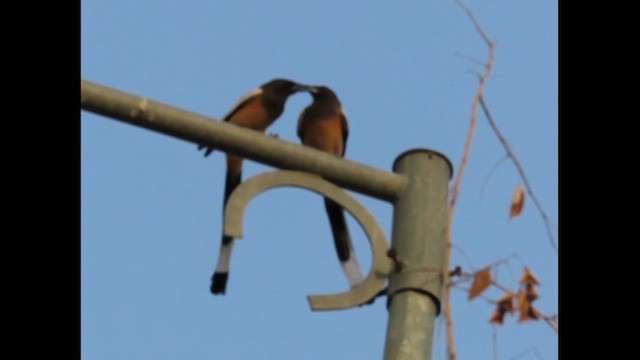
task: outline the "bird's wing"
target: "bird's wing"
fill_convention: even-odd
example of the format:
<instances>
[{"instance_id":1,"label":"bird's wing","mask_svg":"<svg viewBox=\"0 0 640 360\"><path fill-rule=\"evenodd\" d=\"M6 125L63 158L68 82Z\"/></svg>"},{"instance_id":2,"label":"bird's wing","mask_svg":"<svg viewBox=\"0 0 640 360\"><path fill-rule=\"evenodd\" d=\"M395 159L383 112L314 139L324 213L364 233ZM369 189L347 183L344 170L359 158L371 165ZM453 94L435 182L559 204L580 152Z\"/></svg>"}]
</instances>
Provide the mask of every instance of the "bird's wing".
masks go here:
<instances>
[{"instance_id":1,"label":"bird's wing","mask_svg":"<svg viewBox=\"0 0 640 360\"><path fill-rule=\"evenodd\" d=\"M346 148L347 140L349 133L347 118L346 112L345 112L343 108L340 108L340 115L342 128L343 138L343 152L342 157L346 152Z\"/></svg>"},{"instance_id":2,"label":"bird's wing","mask_svg":"<svg viewBox=\"0 0 640 360\"><path fill-rule=\"evenodd\" d=\"M264 89L260 88L256 88L243 96L238 101L227 114L223 117L223 121L229 121L235 113L236 113L250 102L254 98L262 94Z\"/></svg>"},{"instance_id":3,"label":"bird's wing","mask_svg":"<svg viewBox=\"0 0 640 360\"><path fill-rule=\"evenodd\" d=\"M305 111L308 109L306 108L302 110L299 117L297 125L297 135L302 141L303 139L303 133L302 131L303 119L305 115Z\"/></svg>"}]
</instances>

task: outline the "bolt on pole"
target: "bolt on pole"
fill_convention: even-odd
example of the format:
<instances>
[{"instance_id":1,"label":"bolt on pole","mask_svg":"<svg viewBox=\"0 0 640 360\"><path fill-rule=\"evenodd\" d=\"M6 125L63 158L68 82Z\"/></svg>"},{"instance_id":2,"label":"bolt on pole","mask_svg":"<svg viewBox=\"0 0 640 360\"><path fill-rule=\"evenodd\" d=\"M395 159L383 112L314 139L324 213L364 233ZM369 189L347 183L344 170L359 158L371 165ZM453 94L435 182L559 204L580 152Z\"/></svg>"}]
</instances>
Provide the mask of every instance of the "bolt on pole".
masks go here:
<instances>
[{"instance_id":1,"label":"bolt on pole","mask_svg":"<svg viewBox=\"0 0 640 360\"><path fill-rule=\"evenodd\" d=\"M384 360L427 360L431 358L435 317L439 314L442 283L442 270L446 240L448 183L452 173L452 166L448 159L439 153L425 149L415 149L401 154L394 163L394 171L408 176L408 184L395 202L393 220L392 247L396 270L390 275L387 302L389 314Z\"/></svg>"}]
</instances>

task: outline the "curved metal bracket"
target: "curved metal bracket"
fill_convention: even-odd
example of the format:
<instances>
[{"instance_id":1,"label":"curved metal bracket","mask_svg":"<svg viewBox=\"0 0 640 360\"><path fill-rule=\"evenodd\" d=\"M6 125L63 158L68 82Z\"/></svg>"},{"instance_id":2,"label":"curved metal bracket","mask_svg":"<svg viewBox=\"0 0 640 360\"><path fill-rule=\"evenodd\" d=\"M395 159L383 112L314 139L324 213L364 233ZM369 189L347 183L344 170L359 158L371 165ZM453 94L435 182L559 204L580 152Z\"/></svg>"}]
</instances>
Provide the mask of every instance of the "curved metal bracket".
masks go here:
<instances>
[{"instance_id":1,"label":"curved metal bracket","mask_svg":"<svg viewBox=\"0 0 640 360\"><path fill-rule=\"evenodd\" d=\"M328 295L307 295L312 311L344 309L361 305L370 300L383 288L386 281L393 268L393 262L385 255L388 248L388 242L382 229L370 212L354 198L337 186L316 175L297 171L279 170L258 175L240 184L231 195L225 208L224 225L224 235L240 238L243 236L243 221L244 213L248 204L254 197L267 190L278 187L290 186L302 188L316 192L333 200L339 204L347 211L351 213L361 226L368 237L373 253L371 269L363 282L355 286L346 292Z\"/></svg>"}]
</instances>

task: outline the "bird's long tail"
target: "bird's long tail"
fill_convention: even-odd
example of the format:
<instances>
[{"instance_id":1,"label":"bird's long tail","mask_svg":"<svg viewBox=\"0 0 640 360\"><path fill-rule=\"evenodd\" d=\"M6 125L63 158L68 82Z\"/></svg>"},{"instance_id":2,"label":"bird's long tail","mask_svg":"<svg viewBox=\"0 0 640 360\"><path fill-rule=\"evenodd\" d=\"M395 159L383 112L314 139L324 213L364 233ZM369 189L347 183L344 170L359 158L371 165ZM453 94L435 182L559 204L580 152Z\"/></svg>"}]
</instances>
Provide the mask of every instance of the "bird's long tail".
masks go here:
<instances>
[{"instance_id":1,"label":"bird's long tail","mask_svg":"<svg viewBox=\"0 0 640 360\"><path fill-rule=\"evenodd\" d=\"M329 219L333 235L335 247L344 273L351 287L361 283L364 279L354 252L349 233L343 208L335 202L325 197L325 206Z\"/></svg>"},{"instance_id":2,"label":"bird's long tail","mask_svg":"<svg viewBox=\"0 0 640 360\"><path fill-rule=\"evenodd\" d=\"M221 246L216 268L211 280L212 281L210 289L214 295L221 294L225 294L227 282L229 274L230 263L233 245L233 238L223 234ZM223 207L223 214L228 199L233 190L241 183L242 175L241 165L242 159L238 158L234 156L228 155L227 165L227 169Z\"/></svg>"},{"instance_id":3,"label":"bird's long tail","mask_svg":"<svg viewBox=\"0 0 640 360\"><path fill-rule=\"evenodd\" d=\"M204 157L208 157L215 149L214 148L199 144L198 146L198 150L200 150L205 149L204 156Z\"/></svg>"}]
</instances>

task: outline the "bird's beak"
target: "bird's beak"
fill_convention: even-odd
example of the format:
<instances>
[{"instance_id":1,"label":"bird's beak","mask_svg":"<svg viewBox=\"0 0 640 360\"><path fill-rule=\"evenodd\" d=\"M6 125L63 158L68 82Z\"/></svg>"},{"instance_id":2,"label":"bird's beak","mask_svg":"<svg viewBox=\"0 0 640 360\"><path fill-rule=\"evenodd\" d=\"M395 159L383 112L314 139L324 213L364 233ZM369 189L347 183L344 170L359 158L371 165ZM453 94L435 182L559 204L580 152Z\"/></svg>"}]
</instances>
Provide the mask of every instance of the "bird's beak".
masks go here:
<instances>
[{"instance_id":1,"label":"bird's beak","mask_svg":"<svg viewBox=\"0 0 640 360\"><path fill-rule=\"evenodd\" d=\"M309 85L298 84L294 89L295 92L306 92L315 93L317 92L317 88Z\"/></svg>"}]
</instances>

